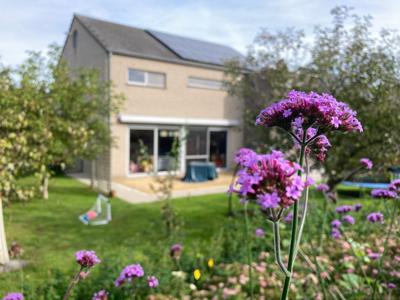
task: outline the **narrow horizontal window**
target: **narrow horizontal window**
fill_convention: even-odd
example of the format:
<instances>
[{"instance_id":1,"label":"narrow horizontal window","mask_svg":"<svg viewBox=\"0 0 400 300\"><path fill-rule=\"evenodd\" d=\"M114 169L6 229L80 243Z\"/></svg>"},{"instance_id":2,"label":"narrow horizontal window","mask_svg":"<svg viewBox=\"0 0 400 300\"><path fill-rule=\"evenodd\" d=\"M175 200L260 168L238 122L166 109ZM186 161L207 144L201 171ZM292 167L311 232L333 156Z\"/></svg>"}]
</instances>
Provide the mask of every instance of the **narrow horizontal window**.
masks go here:
<instances>
[{"instance_id":1,"label":"narrow horizontal window","mask_svg":"<svg viewBox=\"0 0 400 300\"><path fill-rule=\"evenodd\" d=\"M154 87L163 88L165 87L165 74L161 73L144 71L135 69L129 69L128 72L128 83L131 84Z\"/></svg>"},{"instance_id":2,"label":"narrow horizontal window","mask_svg":"<svg viewBox=\"0 0 400 300\"><path fill-rule=\"evenodd\" d=\"M223 82L219 80L215 80L203 78L195 77L189 77L188 82L188 86L191 87L209 89L218 90L222 90L224 87Z\"/></svg>"}]
</instances>

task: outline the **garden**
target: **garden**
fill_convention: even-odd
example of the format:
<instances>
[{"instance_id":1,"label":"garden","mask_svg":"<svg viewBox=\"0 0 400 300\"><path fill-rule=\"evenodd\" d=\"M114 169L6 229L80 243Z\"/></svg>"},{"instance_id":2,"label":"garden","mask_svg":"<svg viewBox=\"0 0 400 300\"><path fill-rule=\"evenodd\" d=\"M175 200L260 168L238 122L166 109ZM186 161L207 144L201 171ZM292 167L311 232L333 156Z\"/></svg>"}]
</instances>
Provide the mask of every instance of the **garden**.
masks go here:
<instances>
[{"instance_id":1,"label":"garden","mask_svg":"<svg viewBox=\"0 0 400 300\"><path fill-rule=\"evenodd\" d=\"M115 95L105 111L101 94L112 85L99 86L95 73L85 73L75 79L67 77L68 71L50 61L46 70L42 69L42 58L35 54L19 69L20 83L4 69L0 78L0 104L7 113L2 116L0 136L0 198L4 203L5 230L11 258L27 260L28 265L16 271L0 274L0 295L5 300L40 299L149 299L341 299L400 299L400 246L399 242L400 180L388 172L388 168L399 164L399 85L398 36L392 32L383 32L379 40L371 38L369 19L353 15L347 7L333 9L333 27L317 29L314 48L302 47L303 34L290 30L273 34L264 30L258 37L247 61L257 70L237 81L244 67L237 61L227 65L227 88L229 92L244 99L244 147L237 150L235 157L236 168L226 194L170 199L172 171L164 178L155 178L165 196L160 202L132 205L112 196L113 220L105 226L84 226L77 217L94 203L96 192L64 174L65 168L76 158L94 159L112 138L102 122L104 116L116 111L123 96ZM310 62L289 60L308 48ZM366 189L343 185L347 181L371 183ZM70 94L77 100L71 108L68 104ZM90 108L86 108L88 95L92 97ZM264 86L253 83L268 82Z\"/></svg>"}]
</instances>

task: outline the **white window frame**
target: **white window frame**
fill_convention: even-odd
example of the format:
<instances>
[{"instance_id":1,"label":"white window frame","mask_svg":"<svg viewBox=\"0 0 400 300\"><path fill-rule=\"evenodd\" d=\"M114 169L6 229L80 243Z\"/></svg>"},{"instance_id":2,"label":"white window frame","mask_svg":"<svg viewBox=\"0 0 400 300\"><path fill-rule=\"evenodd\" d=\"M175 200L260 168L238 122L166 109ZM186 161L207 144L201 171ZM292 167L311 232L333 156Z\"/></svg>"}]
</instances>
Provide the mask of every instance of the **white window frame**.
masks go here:
<instances>
[{"instance_id":1,"label":"white window frame","mask_svg":"<svg viewBox=\"0 0 400 300\"><path fill-rule=\"evenodd\" d=\"M147 71L145 70L132 68L128 68L127 73L127 84L130 85L140 86L147 87L163 89L167 88L166 87L166 74L162 72ZM150 73L161 75L164 77L164 82L163 86L153 85L149 84L148 78L149 74ZM144 82L135 81L131 81L129 78L129 74L131 70L134 71L143 72L144 74Z\"/></svg>"},{"instance_id":2,"label":"white window frame","mask_svg":"<svg viewBox=\"0 0 400 300\"><path fill-rule=\"evenodd\" d=\"M224 87L223 80L214 79L201 77L193 76L189 76L188 78L187 85L188 87L193 88L203 89L219 91L223 91L224 89ZM212 87L200 84L192 83L190 81L191 79L208 81L212 81L221 83L221 87L217 88L216 87Z\"/></svg>"}]
</instances>

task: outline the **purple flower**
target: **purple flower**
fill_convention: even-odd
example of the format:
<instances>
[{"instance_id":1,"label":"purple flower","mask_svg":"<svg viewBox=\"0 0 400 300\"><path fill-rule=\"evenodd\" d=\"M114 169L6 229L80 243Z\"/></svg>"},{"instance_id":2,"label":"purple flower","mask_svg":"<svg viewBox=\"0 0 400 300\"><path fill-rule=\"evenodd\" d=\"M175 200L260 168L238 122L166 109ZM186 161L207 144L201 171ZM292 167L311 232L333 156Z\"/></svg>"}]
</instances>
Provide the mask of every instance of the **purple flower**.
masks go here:
<instances>
[{"instance_id":1,"label":"purple flower","mask_svg":"<svg viewBox=\"0 0 400 300\"><path fill-rule=\"evenodd\" d=\"M274 151L270 154L256 155L252 152L240 150L241 154L241 161L246 163L241 164L242 169L238 173L235 185L238 188L232 190L246 200L256 200L263 211L267 212L266 209L279 207L287 208L299 199L305 187L305 183L297 173L301 169L298 164L285 159L283 153L279 151Z\"/></svg>"},{"instance_id":2,"label":"purple flower","mask_svg":"<svg viewBox=\"0 0 400 300\"><path fill-rule=\"evenodd\" d=\"M393 190L379 189L374 189L373 191L372 189L371 195L373 198L377 198L377 199L381 198L386 199L395 199L397 196L396 192L392 191Z\"/></svg>"},{"instance_id":3,"label":"purple flower","mask_svg":"<svg viewBox=\"0 0 400 300\"><path fill-rule=\"evenodd\" d=\"M368 257L372 260L378 260L381 256L381 254L380 253L370 252L368 255Z\"/></svg>"},{"instance_id":4,"label":"purple flower","mask_svg":"<svg viewBox=\"0 0 400 300\"><path fill-rule=\"evenodd\" d=\"M363 132L361 124L356 117L356 113L349 108L347 104L338 101L332 96L328 94L320 94L313 92L307 93L293 90L289 92L287 98L271 105L261 111L256 121L257 125L268 127L279 126L289 131L291 122L295 122L295 126L307 128L313 126L317 128L321 128L326 131L329 130L338 130L346 132ZM289 116L285 116L283 112L290 109L291 113Z\"/></svg>"},{"instance_id":5,"label":"purple flower","mask_svg":"<svg viewBox=\"0 0 400 300\"><path fill-rule=\"evenodd\" d=\"M339 239L341 237L341 233L339 229L337 228L332 228L331 230L331 234L332 238L337 239Z\"/></svg>"},{"instance_id":6,"label":"purple flower","mask_svg":"<svg viewBox=\"0 0 400 300\"><path fill-rule=\"evenodd\" d=\"M304 183L305 187L309 187L310 186L315 185L315 180L310 177L309 176L306 180L305 185Z\"/></svg>"},{"instance_id":7,"label":"purple flower","mask_svg":"<svg viewBox=\"0 0 400 300\"><path fill-rule=\"evenodd\" d=\"M387 283L386 286L388 289L395 289L397 287L395 283Z\"/></svg>"},{"instance_id":8,"label":"purple flower","mask_svg":"<svg viewBox=\"0 0 400 300\"><path fill-rule=\"evenodd\" d=\"M259 228L257 228L255 232L256 237L263 238L265 235L265 233L263 229Z\"/></svg>"},{"instance_id":9,"label":"purple flower","mask_svg":"<svg viewBox=\"0 0 400 300\"><path fill-rule=\"evenodd\" d=\"M389 188L390 191L394 191L395 192L400 193L400 179L395 179L397 180L394 180L390 183Z\"/></svg>"},{"instance_id":10,"label":"purple flower","mask_svg":"<svg viewBox=\"0 0 400 300\"><path fill-rule=\"evenodd\" d=\"M177 244L172 245L170 249L170 254L171 258L176 260L180 259L180 256L182 252L183 248L183 246L182 245L177 243Z\"/></svg>"},{"instance_id":11,"label":"purple flower","mask_svg":"<svg viewBox=\"0 0 400 300\"><path fill-rule=\"evenodd\" d=\"M238 150L235 155L235 159L234 159L236 163L242 166L250 167L252 164L253 163L257 161L257 153L252 150L248 148L242 148Z\"/></svg>"},{"instance_id":12,"label":"purple flower","mask_svg":"<svg viewBox=\"0 0 400 300\"><path fill-rule=\"evenodd\" d=\"M353 210L356 211L356 212L361 210L362 208L362 204L358 203L354 205L353 206Z\"/></svg>"},{"instance_id":13,"label":"purple flower","mask_svg":"<svg viewBox=\"0 0 400 300\"><path fill-rule=\"evenodd\" d=\"M348 205L342 205L344 206L340 206L336 208L336 212L342 214L347 213L353 210L353 207Z\"/></svg>"},{"instance_id":14,"label":"purple flower","mask_svg":"<svg viewBox=\"0 0 400 300\"><path fill-rule=\"evenodd\" d=\"M156 288L159 284L159 283L158 279L154 276L150 276L148 277L147 278L147 283L150 288Z\"/></svg>"},{"instance_id":15,"label":"purple flower","mask_svg":"<svg viewBox=\"0 0 400 300\"><path fill-rule=\"evenodd\" d=\"M285 119L286 118L289 117L292 113L291 109L287 109L283 111L283 115Z\"/></svg>"},{"instance_id":16,"label":"purple flower","mask_svg":"<svg viewBox=\"0 0 400 300\"><path fill-rule=\"evenodd\" d=\"M360 162L360 163L365 169L370 170L371 170L373 166L373 162L370 159L366 158L361 158L359 162Z\"/></svg>"},{"instance_id":17,"label":"purple flower","mask_svg":"<svg viewBox=\"0 0 400 300\"><path fill-rule=\"evenodd\" d=\"M355 224L355 220L354 217L353 217L350 215L346 215L342 217L342 220L347 223L353 225Z\"/></svg>"},{"instance_id":18,"label":"purple flower","mask_svg":"<svg viewBox=\"0 0 400 300\"><path fill-rule=\"evenodd\" d=\"M24 300L24 297L22 293L10 293L6 295L3 299L4 300Z\"/></svg>"},{"instance_id":19,"label":"purple flower","mask_svg":"<svg viewBox=\"0 0 400 300\"><path fill-rule=\"evenodd\" d=\"M105 290L101 290L99 291L93 295L93 296L92 300L107 300L108 298L108 294Z\"/></svg>"},{"instance_id":20,"label":"purple flower","mask_svg":"<svg viewBox=\"0 0 400 300\"><path fill-rule=\"evenodd\" d=\"M384 221L384 215L382 213L378 212L373 212L371 213L367 216L367 220L371 223L383 223Z\"/></svg>"},{"instance_id":21,"label":"purple flower","mask_svg":"<svg viewBox=\"0 0 400 300\"><path fill-rule=\"evenodd\" d=\"M269 194L267 193L258 195L258 202L260 205L262 209L273 208L275 208L279 206L280 199L277 193L275 192L271 193L273 194Z\"/></svg>"},{"instance_id":22,"label":"purple flower","mask_svg":"<svg viewBox=\"0 0 400 300\"><path fill-rule=\"evenodd\" d=\"M321 183L323 184L318 185L316 189L319 191L324 192L328 192L330 188L329 187L327 184Z\"/></svg>"},{"instance_id":23,"label":"purple flower","mask_svg":"<svg viewBox=\"0 0 400 300\"><path fill-rule=\"evenodd\" d=\"M96 255L95 251L87 250L80 250L75 253L76 261L82 268L90 268L97 264L101 262Z\"/></svg>"},{"instance_id":24,"label":"purple flower","mask_svg":"<svg viewBox=\"0 0 400 300\"><path fill-rule=\"evenodd\" d=\"M288 223L292 221L293 219L293 214L294 213L290 212L283 218L285 219L283 219L285 223Z\"/></svg>"},{"instance_id":25,"label":"purple flower","mask_svg":"<svg viewBox=\"0 0 400 300\"><path fill-rule=\"evenodd\" d=\"M125 267L115 282L115 286L118 287L122 285L127 281L129 282L133 279L135 278L139 278L144 276L144 271L141 265L139 264L132 264Z\"/></svg>"},{"instance_id":26,"label":"purple flower","mask_svg":"<svg viewBox=\"0 0 400 300\"><path fill-rule=\"evenodd\" d=\"M331 223L331 227L334 228L338 228L342 225L341 224L340 220L335 219L335 221L334 219Z\"/></svg>"}]
</instances>

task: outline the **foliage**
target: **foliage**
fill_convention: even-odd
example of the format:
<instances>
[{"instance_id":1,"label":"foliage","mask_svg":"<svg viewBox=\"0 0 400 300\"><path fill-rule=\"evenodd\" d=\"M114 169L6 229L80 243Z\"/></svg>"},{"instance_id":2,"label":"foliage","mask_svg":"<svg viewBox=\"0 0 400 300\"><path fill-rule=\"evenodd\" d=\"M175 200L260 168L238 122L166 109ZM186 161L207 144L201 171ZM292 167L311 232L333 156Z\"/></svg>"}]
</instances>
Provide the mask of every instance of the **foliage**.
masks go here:
<instances>
[{"instance_id":1,"label":"foliage","mask_svg":"<svg viewBox=\"0 0 400 300\"><path fill-rule=\"evenodd\" d=\"M399 127L400 115L393 112L398 111L400 87L400 38L394 31L383 29L377 38L372 33L371 17L362 17L352 14L351 9L346 7L337 7L332 10L332 27L316 27L312 43L306 43L306 37L302 31L291 29L274 33L265 29L258 34L246 61L246 67L252 71L243 75L240 62L230 62L227 74L227 83L229 91L233 94L241 97L245 102L244 118L245 122L244 134L247 146L262 151L278 147L284 150L288 148L289 139L275 130L267 131L253 126L255 118L261 109L275 101L282 99L287 92L292 89L321 92L328 92L338 99L347 102L356 112L365 129L364 134L355 137L344 134L333 137L330 142L335 145L328 156L324 169L332 184L341 179L349 166L354 166L361 157L366 156L370 158L379 166L386 166L399 163L400 133L394 129Z\"/></svg>"}]
</instances>

